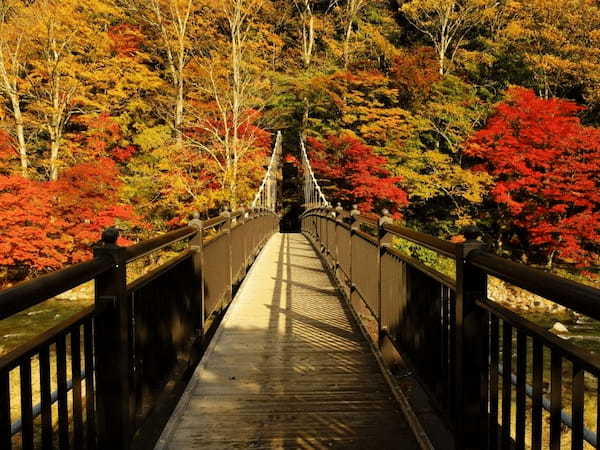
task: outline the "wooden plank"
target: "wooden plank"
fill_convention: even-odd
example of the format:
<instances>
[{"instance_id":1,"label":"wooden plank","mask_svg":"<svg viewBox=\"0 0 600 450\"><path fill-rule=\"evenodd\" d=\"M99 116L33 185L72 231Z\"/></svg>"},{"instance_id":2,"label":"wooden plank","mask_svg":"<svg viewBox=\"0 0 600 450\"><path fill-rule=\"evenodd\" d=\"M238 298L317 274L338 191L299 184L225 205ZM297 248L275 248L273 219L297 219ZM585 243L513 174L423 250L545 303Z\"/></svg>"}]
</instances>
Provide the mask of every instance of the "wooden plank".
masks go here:
<instances>
[{"instance_id":1,"label":"wooden plank","mask_svg":"<svg viewBox=\"0 0 600 450\"><path fill-rule=\"evenodd\" d=\"M248 275L209 350L193 377L186 393L156 448L245 448L418 448L417 443L382 374L376 360L346 305L338 296L313 249L302 235L276 235L267 245L258 263Z\"/></svg>"}]
</instances>

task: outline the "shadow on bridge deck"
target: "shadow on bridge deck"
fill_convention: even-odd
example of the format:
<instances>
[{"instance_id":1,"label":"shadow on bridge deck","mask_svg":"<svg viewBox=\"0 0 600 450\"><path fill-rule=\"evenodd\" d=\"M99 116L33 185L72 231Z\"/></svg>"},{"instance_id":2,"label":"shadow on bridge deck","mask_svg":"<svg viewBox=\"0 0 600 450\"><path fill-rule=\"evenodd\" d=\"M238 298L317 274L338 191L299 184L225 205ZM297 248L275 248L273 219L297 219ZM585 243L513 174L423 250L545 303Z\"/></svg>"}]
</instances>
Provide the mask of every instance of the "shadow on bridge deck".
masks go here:
<instances>
[{"instance_id":1,"label":"shadow on bridge deck","mask_svg":"<svg viewBox=\"0 0 600 450\"><path fill-rule=\"evenodd\" d=\"M277 234L269 242L246 279L157 444L159 449L235 449L278 448L411 449L419 446L382 373L375 357L346 305L337 294L310 243L301 234Z\"/></svg>"}]
</instances>

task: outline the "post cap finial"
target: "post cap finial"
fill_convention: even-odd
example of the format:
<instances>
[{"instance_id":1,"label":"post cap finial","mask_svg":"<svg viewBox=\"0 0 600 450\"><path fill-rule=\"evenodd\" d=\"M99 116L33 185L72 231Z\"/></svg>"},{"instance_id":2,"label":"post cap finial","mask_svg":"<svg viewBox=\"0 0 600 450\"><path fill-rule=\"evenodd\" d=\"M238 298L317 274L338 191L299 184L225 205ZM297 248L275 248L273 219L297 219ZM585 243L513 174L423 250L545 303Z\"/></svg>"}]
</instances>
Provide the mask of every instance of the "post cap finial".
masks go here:
<instances>
[{"instance_id":1,"label":"post cap finial","mask_svg":"<svg viewBox=\"0 0 600 450\"><path fill-rule=\"evenodd\" d=\"M474 225L471 225L466 227L463 231L463 235L464 235L466 240L469 241L475 241L479 239L482 235L481 231L478 226Z\"/></svg>"},{"instance_id":2,"label":"post cap finial","mask_svg":"<svg viewBox=\"0 0 600 450\"><path fill-rule=\"evenodd\" d=\"M386 224L389 224L393 222L393 220L390 214L390 211L386 208L382 210L382 214L380 218L379 219L379 225L380 227Z\"/></svg>"},{"instance_id":3,"label":"post cap finial","mask_svg":"<svg viewBox=\"0 0 600 450\"><path fill-rule=\"evenodd\" d=\"M197 211L195 211L192 215L192 219L188 224L188 226L201 230L203 227L203 223L201 219L200 220L201 214Z\"/></svg>"},{"instance_id":4,"label":"post cap finial","mask_svg":"<svg viewBox=\"0 0 600 450\"><path fill-rule=\"evenodd\" d=\"M101 237L101 241L103 245L116 245L116 243L118 239L120 234L120 230L115 227L111 227L104 230Z\"/></svg>"}]
</instances>

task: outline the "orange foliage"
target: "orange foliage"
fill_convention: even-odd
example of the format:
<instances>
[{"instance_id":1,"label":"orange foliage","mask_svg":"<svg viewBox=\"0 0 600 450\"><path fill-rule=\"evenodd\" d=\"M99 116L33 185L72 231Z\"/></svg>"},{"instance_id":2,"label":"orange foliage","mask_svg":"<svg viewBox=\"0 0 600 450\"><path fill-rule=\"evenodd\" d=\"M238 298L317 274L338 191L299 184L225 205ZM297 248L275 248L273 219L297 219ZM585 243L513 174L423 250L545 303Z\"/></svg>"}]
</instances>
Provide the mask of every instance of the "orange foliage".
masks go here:
<instances>
[{"instance_id":1,"label":"orange foliage","mask_svg":"<svg viewBox=\"0 0 600 450\"><path fill-rule=\"evenodd\" d=\"M102 230L124 221L131 225L140 224L132 208L119 202L119 172L115 162L106 157L95 162L80 164L64 171L60 179L53 182L29 180L17 175L0 177L0 266L21 268L27 273L57 269L64 265L80 262L90 257L92 244L97 241Z\"/></svg>"}]
</instances>

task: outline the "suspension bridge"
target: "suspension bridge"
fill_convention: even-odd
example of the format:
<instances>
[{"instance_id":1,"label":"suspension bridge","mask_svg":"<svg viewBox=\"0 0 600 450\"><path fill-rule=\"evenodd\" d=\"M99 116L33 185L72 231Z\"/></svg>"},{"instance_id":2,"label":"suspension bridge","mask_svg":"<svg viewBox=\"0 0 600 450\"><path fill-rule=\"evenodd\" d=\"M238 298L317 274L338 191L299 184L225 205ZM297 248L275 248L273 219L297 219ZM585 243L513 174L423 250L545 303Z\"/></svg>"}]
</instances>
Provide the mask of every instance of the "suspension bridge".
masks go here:
<instances>
[{"instance_id":1,"label":"suspension bridge","mask_svg":"<svg viewBox=\"0 0 600 450\"><path fill-rule=\"evenodd\" d=\"M394 224L385 210L377 219L331 205L313 171L304 143L300 138L303 208L298 233L278 232L283 138L279 134L265 176L250 208L203 220L197 215L188 226L126 248L117 246L115 230L106 230L91 260L0 292L0 319L12 317L39 303L90 281L94 282L95 304L0 358L0 448L198 449L271 448L301 449L522 448L580 449L598 446L600 358L547 331L487 298L487 279L492 276L592 318L600 319L600 291L498 257L486 251L475 230L467 230L465 243L448 242ZM402 239L452 261L453 273L442 273L398 250L395 241ZM134 279L135 267L146 264L159 250L178 247L185 250Z\"/></svg>"}]
</instances>

